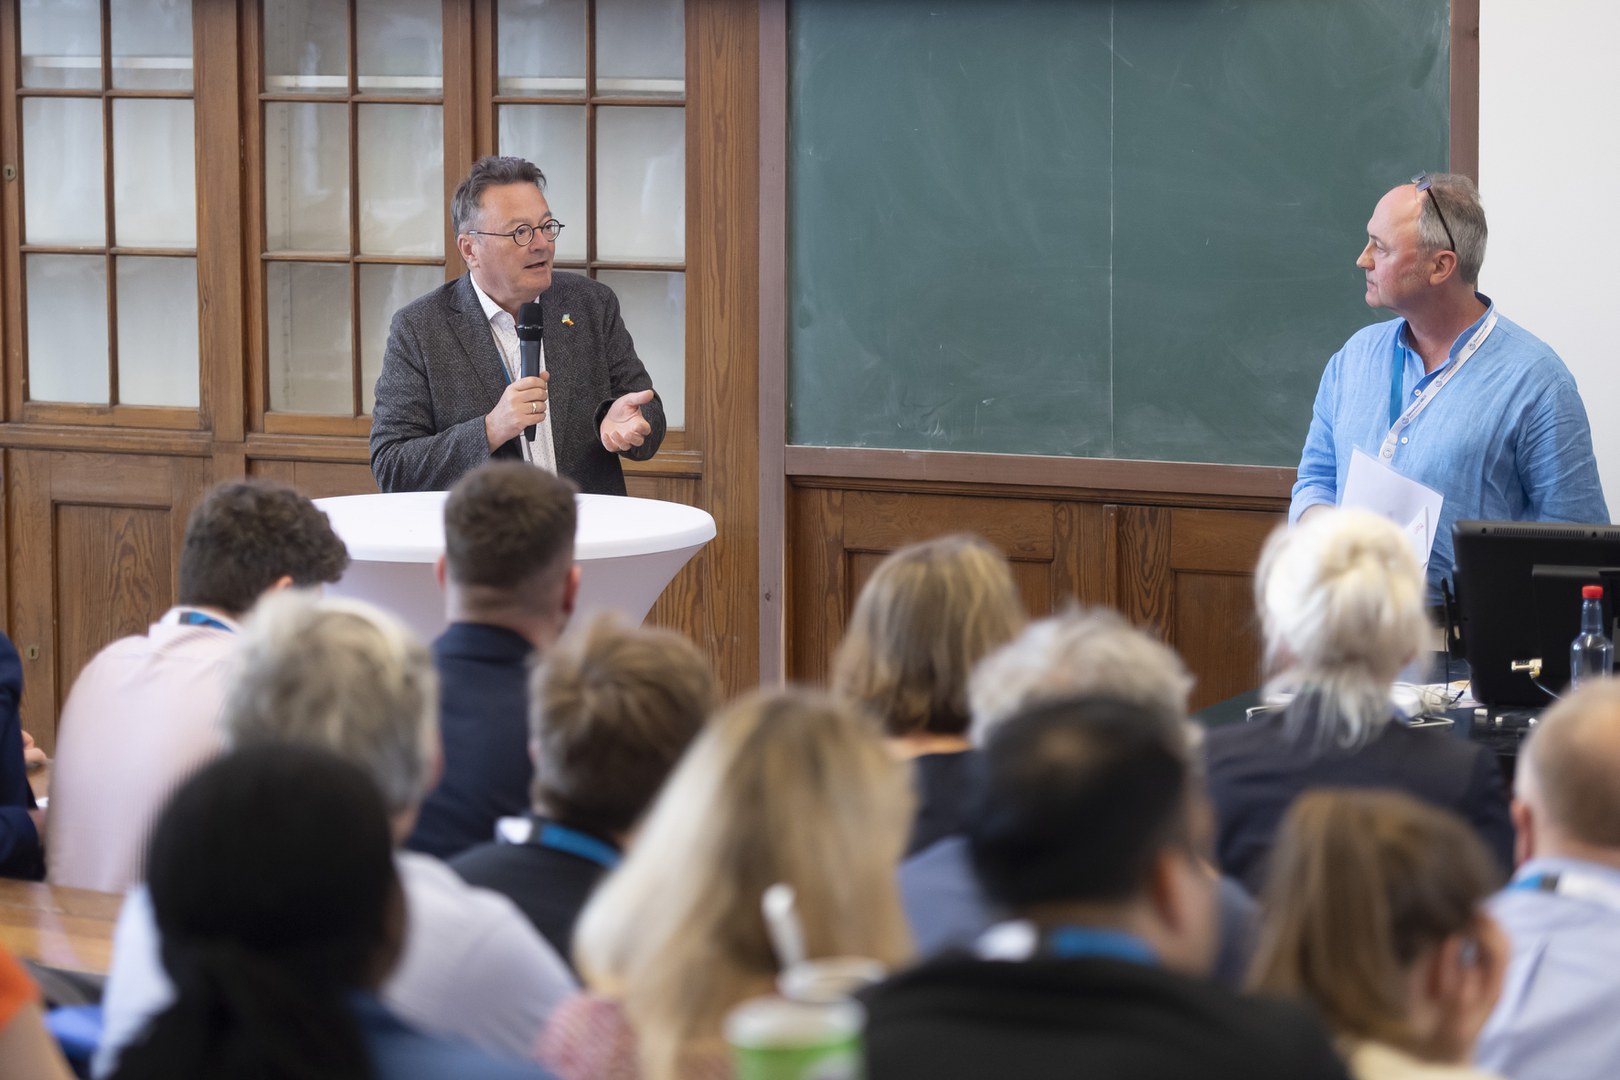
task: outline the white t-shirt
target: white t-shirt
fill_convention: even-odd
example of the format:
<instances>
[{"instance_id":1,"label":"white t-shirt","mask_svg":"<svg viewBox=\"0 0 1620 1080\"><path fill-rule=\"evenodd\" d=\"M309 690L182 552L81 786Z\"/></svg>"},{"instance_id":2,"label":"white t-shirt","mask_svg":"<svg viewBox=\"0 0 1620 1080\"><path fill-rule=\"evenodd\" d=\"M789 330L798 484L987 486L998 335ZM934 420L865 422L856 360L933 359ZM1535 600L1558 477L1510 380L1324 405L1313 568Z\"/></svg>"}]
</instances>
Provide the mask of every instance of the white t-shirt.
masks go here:
<instances>
[{"instance_id":1,"label":"white t-shirt","mask_svg":"<svg viewBox=\"0 0 1620 1080\"><path fill-rule=\"evenodd\" d=\"M420 854L397 850L395 860L406 900L408 924L403 958L381 991L381 999L405 1021L430 1033L459 1037L497 1055L530 1059L539 1034L552 1010L576 991L577 985L565 963L505 895L467 885L442 861ZM103 998L104 1034L93 1064L93 1076L106 1077L116 1066L118 1055L172 999L172 987L161 965L158 934L145 884L129 891L117 922L112 966Z\"/></svg>"}]
</instances>

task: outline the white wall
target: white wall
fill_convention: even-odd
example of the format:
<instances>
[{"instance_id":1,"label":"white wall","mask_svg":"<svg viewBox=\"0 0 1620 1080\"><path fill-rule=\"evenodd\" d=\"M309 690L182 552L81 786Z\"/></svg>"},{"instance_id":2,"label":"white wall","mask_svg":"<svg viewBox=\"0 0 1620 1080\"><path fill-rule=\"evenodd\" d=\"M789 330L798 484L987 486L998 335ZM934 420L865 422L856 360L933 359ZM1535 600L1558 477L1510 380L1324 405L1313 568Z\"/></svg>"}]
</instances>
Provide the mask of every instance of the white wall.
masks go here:
<instances>
[{"instance_id":1,"label":"white wall","mask_svg":"<svg viewBox=\"0 0 1620 1080\"><path fill-rule=\"evenodd\" d=\"M1612 0L1481 0L1480 184L1488 215L1490 240L1481 286L1509 317L1548 342L1560 353L1579 383L1592 424L1596 453L1611 514L1620 521L1620 66L1614 61L1614 42L1620 38L1620 4Z\"/></svg>"}]
</instances>

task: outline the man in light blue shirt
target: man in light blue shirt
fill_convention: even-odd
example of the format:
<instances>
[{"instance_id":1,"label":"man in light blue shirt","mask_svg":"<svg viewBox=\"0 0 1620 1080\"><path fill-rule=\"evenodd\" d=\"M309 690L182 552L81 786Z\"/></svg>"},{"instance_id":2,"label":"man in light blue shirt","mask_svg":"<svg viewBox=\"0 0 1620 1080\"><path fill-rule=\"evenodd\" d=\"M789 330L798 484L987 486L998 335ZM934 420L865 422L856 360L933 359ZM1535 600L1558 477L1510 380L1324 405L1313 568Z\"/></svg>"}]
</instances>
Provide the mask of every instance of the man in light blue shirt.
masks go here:
<instances>
[{"instance_id":1,"label":"man in light blue shirt","mask_svg":"<svg viewBox=\"0 0 1620 1080\"><path fill-rule=\"evenodd\" d=\"M1318 506L1338 504L1356 448L1444 496L1428 571L1431 597L1438 598L1439 582L1452 574L1452 525L1460 519L1609 522L1594 458L1587 416L1572 375L1549 346L1504 317L1476 287L1488 235L1477 189L1465 175L1441 174L1394 188L1380 200L1368 225L1368 242L1356 263L1366 274L1366 303L1401 317L1359 330L1329 362L1320 384L1290 506L1291 523Z\"/></svg>"},{"instance_id":2,"label":"man in light blue shirt","mask_svg":"<svg viewBox=\"0 0 1620 1080\"><path fill-rule=\"evenodd\" d=\"M1574 693L1546 713L1519 758L1513 811L1518 834L1520 865L1511 884L1491 902L1491 911L1511 940L1512 952L1501 997L1476 1046L1476 1060L1482 1067L1519 1080L1609 1080L1620 1075L1620 684L1602 679Z\"/></svg>"}]
</instances>

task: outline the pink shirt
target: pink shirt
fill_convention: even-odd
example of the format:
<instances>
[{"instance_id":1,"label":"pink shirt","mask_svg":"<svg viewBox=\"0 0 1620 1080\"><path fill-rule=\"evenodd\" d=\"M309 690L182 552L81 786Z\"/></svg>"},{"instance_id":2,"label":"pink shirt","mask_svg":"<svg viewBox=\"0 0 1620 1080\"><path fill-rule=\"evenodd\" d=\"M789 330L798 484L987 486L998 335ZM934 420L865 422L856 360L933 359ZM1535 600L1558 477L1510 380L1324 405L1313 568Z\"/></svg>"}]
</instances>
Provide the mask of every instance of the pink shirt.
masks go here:
<instances>
[{"instance_id":1,"label":"pink shirt","mask_svg":"<svg viewBox=\"0 0 1620 1080\"><path fill-rule=\"evenodd\" d=\"M144 634L117 640L97 654L76 679L60 716L46 819L47 880L55 884L121 893L142 878L145 845L156 816L177 784L223 749L218 720L226 690L236 641L232 630L178 623L185 609L173 609Z\"/></svg>"}]
</instances>

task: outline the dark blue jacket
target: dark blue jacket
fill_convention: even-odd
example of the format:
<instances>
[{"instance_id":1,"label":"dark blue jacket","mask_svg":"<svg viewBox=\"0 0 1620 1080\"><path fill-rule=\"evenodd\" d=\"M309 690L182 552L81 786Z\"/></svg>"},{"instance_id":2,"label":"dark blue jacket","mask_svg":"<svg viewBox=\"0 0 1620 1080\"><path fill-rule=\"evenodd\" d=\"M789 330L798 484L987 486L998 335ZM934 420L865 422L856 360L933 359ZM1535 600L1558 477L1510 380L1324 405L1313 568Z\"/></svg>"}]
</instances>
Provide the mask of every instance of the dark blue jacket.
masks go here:
<instances>
[{"instance_id":1,"label":"dark blue jacket","mask_svg":"<svg viewBox=\"0 0 1620 1080\"><path fill-rule=\"evenodd\" d=\"M40 880L44 875L43 851L39 835L27 811L37 807L26 774L19 709L23 688L23 677L20 656L9 638L0 633L0 876Z\"/></svg>"},{"instance_id":2,"label":"dark blue jacket","mask_svg":"<svg viewBox=\"0 0 1620 1080\"><path fill-rule=\"evenodd\" d=\"M533 767L528 751L528 675L533 648L520 634L496 626L455 622L433 643L432 652L441 683L441 735L444 760L443 777L424 802L406 848L447 859L473 846L493 839L496 819L529 811Z\"/></svg>"}]
</instances>

